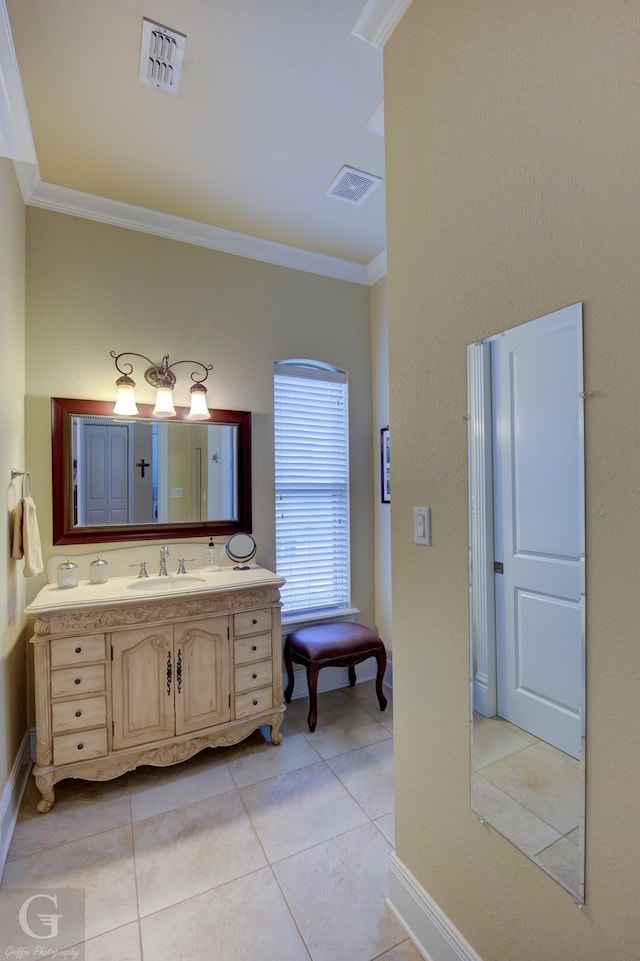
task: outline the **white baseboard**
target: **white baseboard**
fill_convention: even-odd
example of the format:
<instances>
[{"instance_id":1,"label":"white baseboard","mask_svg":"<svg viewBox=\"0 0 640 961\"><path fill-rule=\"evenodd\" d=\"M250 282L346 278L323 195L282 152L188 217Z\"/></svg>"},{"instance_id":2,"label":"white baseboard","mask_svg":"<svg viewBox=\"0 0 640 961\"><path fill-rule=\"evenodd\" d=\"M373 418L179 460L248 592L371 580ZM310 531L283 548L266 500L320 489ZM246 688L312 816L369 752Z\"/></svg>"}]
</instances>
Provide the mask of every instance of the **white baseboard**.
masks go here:
<instances>
[{"instance_id":1,"label":"white baseboard","mask_svg":"<svg viewBox=\"0 0 640 961\"><path fill-rule=\"evenodd\" d=\"M11 771L0 800L0 881L2 876L11 840L13 835L22 798L27 785L29 773L31 768L31 747L29 731L26 731L16 757Z\"/></svg>"},{"instance_id":2,"label":"white baseboard","mask_svg":"<svg viewBox=\"0 0 640 961\"><path fill-rule=\"evenodd\" d=\"M426 961L483 961L480 957L421 885L417 881L393 851L389 859L389 896L387 903L405 930L419 952Z\"/></svg>"}]
</instances>

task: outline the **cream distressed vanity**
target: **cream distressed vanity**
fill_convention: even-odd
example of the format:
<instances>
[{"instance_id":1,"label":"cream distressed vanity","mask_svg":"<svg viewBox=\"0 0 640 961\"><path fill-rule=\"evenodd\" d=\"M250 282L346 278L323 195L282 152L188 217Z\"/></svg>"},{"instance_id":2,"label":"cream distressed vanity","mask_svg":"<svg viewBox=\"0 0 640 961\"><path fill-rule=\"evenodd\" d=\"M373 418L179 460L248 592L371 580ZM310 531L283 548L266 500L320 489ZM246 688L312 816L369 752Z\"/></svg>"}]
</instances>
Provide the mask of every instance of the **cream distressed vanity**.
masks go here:
<instances>
[{"instance_id":1,"label":"cream distressed vanity","mask_svg":"<svg viewBox=\"0 0 640 961\"><path fill-rule=\"evenodd\" d=\"M170 765L184 760L205 748L235 744L263 725L270 726L272 744L281 743L280 727L285 711L282 701L280 591L283 579L268 570L254 566L246 570L193 571L186 575L144 580L117 576L105 584L92 584L82 580L77 588L61 591L55 583L46 584L26 610L35 620L33 632L36 723L36 763L33 771L40 794L39 812L48 812L55 801L54 784L66 778L109 780L141 765Z\"/></svg>"}]
</instances>

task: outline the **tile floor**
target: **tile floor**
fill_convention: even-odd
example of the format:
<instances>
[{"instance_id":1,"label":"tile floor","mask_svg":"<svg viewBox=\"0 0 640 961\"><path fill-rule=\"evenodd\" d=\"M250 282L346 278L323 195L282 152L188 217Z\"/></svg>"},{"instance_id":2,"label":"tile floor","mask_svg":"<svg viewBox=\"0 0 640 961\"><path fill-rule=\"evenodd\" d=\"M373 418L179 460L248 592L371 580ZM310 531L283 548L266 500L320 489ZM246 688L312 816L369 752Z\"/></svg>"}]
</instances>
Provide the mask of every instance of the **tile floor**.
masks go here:
<instances>
[{"instance_id":1,"label":"tile floor","mask_svg":"<svg viewBox=\"0 0 640 961\"><path fill-rule=\"evenodd\" d=\"M419 961L420 956L386 905L388 855L393 848L392 697L385 713L380 713L372 681L320 695L318 729L311 735L306 727L307 699L296 700L289 706L283 727L284 741L276 748L257 733L238 746L205 751L183 764L167 768L143 768L108 783L61 782L54 807L46 816L35 812L37 793L32 783L26 792L5 868L2 888L72 887L85 889L85 961L373 961Z\"/></svg>"},{"instance_id":2,"label":"tile floor","mask_svg":"<svg viewBox=\"0 0 640 961\"><path fill-rule=\"evenodd\" d=\"M579 761L501 718L487 718L475 714L473 728L473 752L472 807L492 825L573 894L580 894L580 846L584 789L584 775Z\"/></svg>"}]
</instances>

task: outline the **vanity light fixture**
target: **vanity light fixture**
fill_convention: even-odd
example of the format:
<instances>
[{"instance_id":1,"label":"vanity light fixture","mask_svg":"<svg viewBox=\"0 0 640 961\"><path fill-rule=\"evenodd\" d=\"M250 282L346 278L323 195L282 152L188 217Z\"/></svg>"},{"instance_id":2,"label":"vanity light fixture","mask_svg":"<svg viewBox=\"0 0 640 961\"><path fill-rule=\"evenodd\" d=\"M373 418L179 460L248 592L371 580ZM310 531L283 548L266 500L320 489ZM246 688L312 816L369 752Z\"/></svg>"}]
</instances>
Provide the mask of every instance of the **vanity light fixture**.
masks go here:
<instances>
[{"instance_id":1,"label":"vanity light fixture","mask_svg":"<svg viewBox=\"0 0 640 961\"><path fill-rule=\"evenodd\" d=\"M114 411L115 415L134 416L138 414L134 393L135 383L131 376L134 368L130 362L119 363L121 357L126 356L140 357L151 365L145 372L145 380L156 389L156 401L153 414L158 417L175 417L176 413L173 402L173 390L177 380L172 368L180 364L189 364L196 367L190 375L194 385L190 388L191 400L188 418L192 420L208 420L211 415L207 405L205 382L213 365L190 360L177 361L169 365L169 356L165 355L160 364L156 364L144 355L134 352L125 352L118 354L112 350L110 354L120 375L116 381L118 391ZM197 368L204 372L202 376Z\"/></svg>"}]
</instances>

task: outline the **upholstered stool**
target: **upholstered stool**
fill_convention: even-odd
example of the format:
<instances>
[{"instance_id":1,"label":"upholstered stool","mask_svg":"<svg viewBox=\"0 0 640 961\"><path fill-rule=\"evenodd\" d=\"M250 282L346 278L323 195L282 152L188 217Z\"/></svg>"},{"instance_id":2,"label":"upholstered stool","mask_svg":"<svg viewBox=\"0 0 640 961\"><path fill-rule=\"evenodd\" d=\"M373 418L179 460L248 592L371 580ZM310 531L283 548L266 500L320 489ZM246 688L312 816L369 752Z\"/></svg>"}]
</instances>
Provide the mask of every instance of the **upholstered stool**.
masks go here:
<instances>
[{"instance_id":1,"label":"upholstered stool","mask_svg":"<svg viewBox=\"0 0 640 961\"><path fill-rule=\"evenodd\" d=\"M293 662L304 665L306 669L310 699L308 721L309 731L314 732L317 721L317 685L319 670L327 666L347 666L350 686L354 686L356 682L355 665L371 657L375 657L377 661L376 691L381 711L385 710L387 702L382 690L382 683L386 667L386 651L382 640L372 631L362 625L348 622L308 626L292 632L286 639L284 649L284 659L288 677L288 683L285 693L285 702L290 703L294 687L294 677Z\"/></svg>"}]
</instances>

